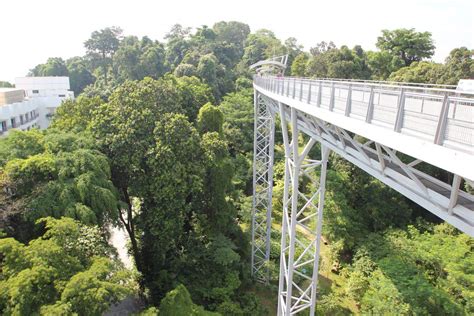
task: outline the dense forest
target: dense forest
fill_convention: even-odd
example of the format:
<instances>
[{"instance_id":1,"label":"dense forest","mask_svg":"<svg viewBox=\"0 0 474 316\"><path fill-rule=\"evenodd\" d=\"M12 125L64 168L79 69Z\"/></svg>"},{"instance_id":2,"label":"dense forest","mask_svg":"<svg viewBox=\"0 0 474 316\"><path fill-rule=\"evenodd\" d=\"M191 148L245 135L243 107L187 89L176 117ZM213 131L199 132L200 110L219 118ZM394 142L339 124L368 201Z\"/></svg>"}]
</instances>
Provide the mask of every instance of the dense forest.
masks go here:
<instances>
[{"instance_id":1,"label":"dense forest","mask_svg":"<svg viewBox=\"0 0 474 316\"><path fill-rule=\"evenodd\" d=\"M464 47L454 48L443 64L430 61L435 49L431 34L410 29L384 30L376 40L378 51L366 51L361 47L336 46L333 42L320 42L306 52L294 37L281 42L270 30L251 31L248 25L238 22L220 22L211 27L204 26L194 29L175 24L162 42L145 37L124 36L120 28L112 27L93 32L84 43L87 54L67 59L53 57L31 69L30 76L68 76L77 99L66 101L58 108L51 126L45 131L14 131L0 141L0 313L6 315L102 315L111 305L128 297L139 297L144 304L143 315L273 315L276 305L284 161L281 137L277 138L275 167L274 214L270 268L272 279L268 286L256 285L250 275L250 228L253 140L253 98L251 64L276 55L289 54L287 75L300 76L384 80L456 85L460 78L474 78L473 50ZM474 241L336 155L330 155L323 231L326 242L323 249L318 311L319 315L367 314L374 315L466 315L474 313ZM110 227L123 226L130 240L128 247L136 268L131 271L125 268L109 242ZM440 179L447 176L434 169Z\"/></svg>"}]
</instances>

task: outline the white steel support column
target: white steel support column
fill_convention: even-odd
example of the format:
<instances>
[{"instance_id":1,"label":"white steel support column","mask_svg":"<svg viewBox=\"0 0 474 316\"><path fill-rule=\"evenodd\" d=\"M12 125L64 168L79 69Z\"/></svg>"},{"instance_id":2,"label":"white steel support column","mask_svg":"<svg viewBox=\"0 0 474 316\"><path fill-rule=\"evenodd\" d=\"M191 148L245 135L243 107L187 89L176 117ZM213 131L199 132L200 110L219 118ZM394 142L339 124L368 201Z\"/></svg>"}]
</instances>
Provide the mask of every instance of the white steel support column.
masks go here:
<instances>
[{"instance_id":1,"label":"white steel support column","mask_svg":"<svg viewBox=\"0 0 474 316\"><path fill-rule=\"evenodd\" d=\"M253 197L252 220L252 253L251 258L252 276L260 282L268 283L269 275L268 263L270 255L270 242L272 203L273 180L274 140L275 135L274 124L274 116L270 109L265 103L264 99L255 91L254 96L255 124L254 127L254 148L253 171Z\"/></svg>"},{"instance_id":2,"label":"white steel support column","mask_svg":"<svg viewBox=\"0 0 474 316\"><path fill-rule=\"evenodd\" d=\"M278 315L285 316L294 315L308 308L311 316L315 314L321 236L325 188L326 172L329 149L321 144L321 160L309 159L308 154L317 141L310 139L300 152L298 138L299 134L297 112L294 108L289 108L292 133L289 138L287 117L288 113L280 102L280 113L285 152L285 176L283 200L283 210L281 248L278 302ZM300 188L300 180L303 176L309 181L306 187Z\"/></svg>"}]
</instances>

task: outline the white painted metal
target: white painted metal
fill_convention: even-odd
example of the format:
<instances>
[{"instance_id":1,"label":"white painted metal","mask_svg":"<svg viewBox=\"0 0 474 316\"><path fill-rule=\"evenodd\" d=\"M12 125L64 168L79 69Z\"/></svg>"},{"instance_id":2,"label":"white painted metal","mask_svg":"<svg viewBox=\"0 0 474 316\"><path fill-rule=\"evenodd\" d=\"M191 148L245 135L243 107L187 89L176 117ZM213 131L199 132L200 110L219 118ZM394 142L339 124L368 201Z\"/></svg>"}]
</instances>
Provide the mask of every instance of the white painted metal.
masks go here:
<instances>
[{"instance_id":1,"label":"white painted metal","mask_svg":"<svg viewBox=\"0 0 474 316\"><path fill-rule=\"evenodd\" d=\"M300 153L299 148L298 114L295 109L291 109L280 103L279 107L285 151L285 182L283 204L283 216L281 246L280 271L278 302L278 315L294 315L303 310L309 308L312 316L315 310L319 262L320 246L325 188L326 168L329 151L327 147L322 146L321 160L311 159L308 155L315 143L315 139L310 139ZM309 180L309 187L314 189L308 193L300 189L300 180L304 177ZM288 133L287 111L291 121L291 142ZM314 178L316 168L320 168L319 179Z\"/></svg>"},{"instance_id":2,"label":"white painted metal","mask_svg":"<svg viewBox=\"0 0 474 316\"><path fill-rule=\"evenodd\" d=\"M270 253L270 241L272 202L273 176L274 142L274 118L269 108L256 91L254 97L255 124L254 129L254 149L253 172L253 197L252 220L252 249L251 262L252 276L261 282L268 282L268 264Z\"/></svg>"}]
</instances>

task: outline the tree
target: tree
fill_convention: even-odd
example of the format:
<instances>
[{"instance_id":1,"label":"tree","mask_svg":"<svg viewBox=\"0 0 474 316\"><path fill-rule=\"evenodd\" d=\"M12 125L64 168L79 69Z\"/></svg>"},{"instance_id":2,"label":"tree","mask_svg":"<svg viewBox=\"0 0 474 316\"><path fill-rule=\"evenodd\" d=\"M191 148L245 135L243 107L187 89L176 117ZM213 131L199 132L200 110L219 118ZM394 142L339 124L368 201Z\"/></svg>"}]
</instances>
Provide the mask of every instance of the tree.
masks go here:
<instances>
[{"instance_id":1,"label":"tree","mask_svg":"<svg viewBox=\"0 0 474 316\"><path fill-rule=\"evenodd\" d=\"M379 80L387 80L391 74L404 66L404 62L399 56L395 56L387 51L376 52L370 51L367 54L367 58L368 66L372 74L372 79Z\"/></svg>"},{"instance_id":2,"label":"tree","mask_svg":"<svg viewBox=\"0 0 474 316\"><path fill-rule=\"evenodd\" d=\"M188 38L190 33L190 28L181 26L180 24L175 24L172 28L169 33L166 34L165 39L167 40L166 55L166 60L169 67L174 68L178 66L181 62L186 54L190 46Z\"/></svg>"},{"instance_id":3,"label":"tree","mask_svg":"<svg viewBox=\"0 0 474 316\"><path fill-rule=\"evenodd\" d=\"M56 58L49 58L45 64L38 64L35 68L31 69L29 75L34 76L68 76L69 72L65 62L62 58L54 57Z\"/></svg>"},{"instance_id":4,"label":"tree","mask_svg":"<svg viewBox=\"0 0 474 316\"><path fill-rule=\"evenodd\" d=\"M268 30L262 29L248 35L245 44L244 54L240 63L240 67L242 72L247 71L248 67L253 64L259 61L272 57L285 54L286 53L286 49L282 44L280 40L276 38L275 34Z\"/></svg>"},{"instance_id":5,"label":"tree","mask_svg":"<svg viewBox=\"0 0 474 316\"><path fill-rule=\"evenodd\" d=\"M104 78L106 85L108 81L107 74L110 66L113 70L113 57L119 47L122 31L119 27L108 27L99 31L94 31L91 36L84 44L85 48L87 49L87 53L92 62L96 64L102 68Z\"/></svg>"},{"instance_id":6,"label":"tree","mask_svg":"<svg viewBox=\"0 0 474 316\"><path fill-rule=\"evenodd\" d=\"M21 139L30 141L34 137L39 139L41 145L36 147L35 151L28 149L23 152L19 151L10 156L1 172L2 181L0 194L5 202L8 213L13 215L20 212L30 223L45 216L60 217L65 216L77 219L84 223L104 225L108 223L117 223L117 213L119 204L116 190L110 179L110 170L107 158L102 154L90 148L92 144L82 137L77 135L53 131L45 135L35 135L36 132L18 132L32 135Z\"/></svg>"},{"instance_id":7,"label":"tree","mask_svg":"<svg viewBox=\"0 0 474 316\"><path fill-rule=\"evenodd\" d=\"M95 78L89 70L86 60L82 57L74 57L67 60L66 63L67 68L70 81L71 89L74 93L76 97L84 90L86 86L93 84L95 82Z\"/></svg>"},{"instance_id":8,"label":"tree","mask_svg":"<svg viewBox=\"0 0 474 316\"><path fill-rule=\"evenodd\" d=\"M314 47L311 47L310 50L311 55L315 56L321 54L322 54L332 49L336 49L336 45L331 41L328 43L324 41L323 41L319 43Z\"/></svg>"},{"instance_id":9,"label":"tree","mask_svg":"<svg viewBox=\"0 0 474 316\"><path fill-rule=\"evenodd\" d=\"M213 29L217 36L217 40L233 44L240 48L243 52L243 44L250 33L250 29L247 24L235 21L230 21L228 22L222 21L214 24Z\"/></svg>"},{"instance_id":10,"label":"tree","mask_svg":"<svg viewBox=\"0 0 474 316\"><path fill-rule=\"evenodd\" d=\"M446 84L457 85L460 79L474 79L474 50L470 50L465 47L462 47L451 50L450 55L446 59L445 64L443 68L443 72L437 81L437 83L442 84Z\"/></svg>"},{"instance_id":11,"label":"tree","mask_svg":"<svg viewBox=\"0 0 474 316\"><path fill-rule=\"evenodd\" d=\"M0 239L1 268L0 273L0 312L5 315L44 315L55 314L102 315L110 306L130 293L130 280L128 274L108 258L110 251L100 234L99 229L85 226L74 220L67 218L58 219L46 218L37 223L44 224L46 232L43 236L31 241L26 245L19 242L12 238L6 238Z\"/></svg>"},{"instance_id":12,"label":"tree","mask_svg":"<svg viewBox=\"0 0 474 316\"><path fill-rule=\"evenodd\" d=\"M303 53L303 46L297 43L297 39L293 37L289 37L291 38L286 39L284 43L286 51L287 56L288 54L287 63L287 67L285 73L289 75L291 72L292 68L291 68L294 61L296 57Z\"/></svg>"},{"instance_id":13,"label":"tree","mask_svg":"<svg viewBox=\"0 0 474 316\"><path fill-rule=\"evenodd\" d=\"M222 112L219 108L215 106L210 103L203 105L199 111L197 119L197 127L200 133L203 134L209 132L213 132L222 133L222 127L224 119L224 116Z\"/></svg>"},{"instance_id":14,"label":"tree","mask_svg":"<svg viewBox=\"0 0 474 316\"><path fill-rule=\"evenodd\" d=\"M304 77L306 74L306 65L309 59L306 53L301 53L296 57L291 65L291 75L294 76Z\"/></svg>"},{"instance_id":15,"label":"tree","mask_svg":"<svg viewBox=\"0 0 474 316\"><path fill-rule=\"evenodd\" d=\"M203 308L194 304L188 291L184 285L178 285L175 289L167 293L165 297L161 300L159 314L165 316L178 316L182 315L199 316L216 316L220 314L204 311Z\"/></svg>"},{"instance_id":16,"label":"tree","mask_svg":"<svg viewBox=\"0 0 474 316\"><path fill-rule=\"evenodd\" d=\"M397 71L392 73L388 79L391 81L405 82L422 83L428 83L433 84L437 83L443 72L445 67L441 64L430 62L420 61L422 62L413 62L410 66L401 68Z\"/></svg>"},{"instance_id":17,"label":"tree","mask_svg":"<svg viewBox=\"0 0 474 316\"><path fill-rule=\"evenodd\" d=\"M111 178L119 192L120 200L124 202L118 215L130 238L133 252L137 267L141 271L138 243L138 237L135 233L135 221L131 196L141 196L144 185L143 181L149 177L144 168L144 158L148 153L154 141L153 132L160 116L166 113L183 113L183 108L175 101L179 99L179 93L176 87L168 80L154 80L149 77L141 81L127 81L114 91L109 102L98 107L90 124L90 129L101 151L109 157L111 166Z\"/></svg>"},{"instance_id":18,"label":"tree","mask_svg":"<svg viewBox=\"0 0 474 316\"><path fill-rule=\"evenodd\" d=\"M238 153L244 154L253 150L253 126L254 122L253 113L253 95L251 90L242 90L244 91L229 94L225 96L223 101L219 107L224 115L224 133L229 144L230 151L234 156Z\"/></svg>"},{"instance_id":19,"label":"tree","mask_svg":"<svg viewBox=\"0 0 474 316\"><path fill-rule=\"evenodd\" d=\"M183 111L188 117L190 121L195 121L197 117L199 109L206 103L212 103L215 101L214 97L212 93L212 89L206 84L202 82L199 78L192 76L193 77L184 76L177 78L169 75L164 78L167 80L171 80L177 88L179 92L179 99L178 103L182 105Z\"/></svg>"},{"instance_id":20,"label":"tree","mask_svg":"<svg viewBox=\"0 0 474 316\"><path fill-rule=\"evenodd\" d=\"M6 81L0 81L0 88L9 88L14 86L10 83Z\"/></svg>"},{"instance_id":21,"label":"tree","mask_svg":"<svg viewBox=\"0 0 474 316\"><path fill-rule=\"evenodd\" d=\"M341 46L340 50L336 48L329 49L324 52L314 55L308 62L306 70L307 74L310 76L321 78L333 78L356 79L369 79L371 74L366 60L367 56L360 46L355 46L352 50L345 46Z\"/></svg>"},{"instance_id":22,"label":"tree","mask_svg":"<svg viewBox=\"0 0 474 316\"><path fill-rule=\"evenodd\" d=\"M162 76L167 71L167 67L165 65L165 50L163 45L157 41L151 41L148 37L144 37L140 40L134 36L129 36L122 40L116 53L114 56L114 60L121 81L130 80L140 80L148 76L156 79Z\"/></svg>"},{"instance_id":23,"label":"tree","mask_svg":"<svg viewBox=\"0 0 474 316\"><path fill-rule=\"evenodd\" d=\"M93 112L103 104L103 100L98 97L94 97L90 98L86 96L79 96L77 99L64 101L56 111L51 126L53 128L57 128L64 131L85 131L93 118Z\"/></svg>"},{"instance_id":24,"label":"tree","mask_svg":"<svg viewBox=\"0 0 474 316\"><path fill-rule=\"evenodd\" d=\"M406 66L410 66L413 62L422 60L425 58L430 58L434 53L435 47L430 32L417 32L413 29L396 29L392 31L388 30L382 30L382 35L377 38L376 46L383 51L387 51L393 55L401 58L404 62Z\"/></svg>"}]
</instances>

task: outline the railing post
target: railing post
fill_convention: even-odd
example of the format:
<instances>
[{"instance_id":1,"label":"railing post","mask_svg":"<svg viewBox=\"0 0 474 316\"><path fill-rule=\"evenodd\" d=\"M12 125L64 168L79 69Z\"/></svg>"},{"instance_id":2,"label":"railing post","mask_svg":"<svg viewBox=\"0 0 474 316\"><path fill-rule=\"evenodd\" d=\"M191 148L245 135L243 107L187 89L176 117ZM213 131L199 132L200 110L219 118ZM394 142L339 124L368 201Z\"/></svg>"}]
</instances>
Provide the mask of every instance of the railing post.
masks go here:
<instances>
[{"instance_id":1,"label":"railing post","mask_svg":"<svg viewBox=\"0 0 474 316\"><path fill-rule=\"evenodd\" d=\"M311 82L309 82L308 94L307 101L308 105L311 101L311 89L312 85L311 87Z\"/></svg>"},{"instance_id":2,"label":"railing post","mask_svg":"<svg viewBox=\"0 0 474 316\"><path fill-rule=\"evenodd\" d=\"M290 85L290 80L287 80L287 91L286 96L289 97Z\"/></svg>"},{"instance_id":3,"label":"railing post","mask_svg":"<svg viewBox=\"0 0 474 316\"><path fill-rule=\"evenodd\" d=\"M294 79L293 89L293 93L292 98L294 99L295 98L296 86L296 79Z\"/></svg>"},{"instance_id":4,"label":"railing post","mask_svg":"<svg viewBox=\"0 0 474 316\"><path fill-rule=\"evenodd\" d=\"M322 83L320 80L319 84L319 88L317 102L317 106L319 107L321 106L322 98Z\"/></svg>"},{"instance_id":5,"label":"railing post","mask_svg":"<svg viewBox=\"0 0 474 316\"><path fill-rule=\"evenodd\" d=\"M335 86L334 82L332 82L331 87L331 93L329 107L329 111L333 111L334 107L335 99Z\"/></svg>"},{"instance_id":6,"label":"railing post","mask_svg":"<svg viewBox=\"0 0 474 316\"><path fill-rule=\"evenodd\" d=\"M349 84L348 92L347 96L345 112L345 116L349 116L351 111L352 99L352 86L353 85Z\"/></svg>"},{"instance_id":7,"label":"railing post","mask_svg":"<svg viewBox=\"0 0 474 316\"><path fill-rule=\"evenodd\" d=\"M303 82L304 81L300 80L300 89L299 98L300 102L302 100L303 86Z\"/></svg>"},{"instance_id":8,"label":"railing post","mask_svg":"<svg viewBox=\"0 0 474 316\"><path fill-rule=\"evenodd\" d=\"M403 124L403 120L405 103L405 90L406 89L402 88L400 93L399 100L397 108L397 114L394 129L395 132L400 132Z\"/></svg>"},{"instance_id":9,"label":"railing post","mask_svg":"<svg viewBox=\"0 0 474 316\"><path fill-rule=\"evenodd\" d=\"M372 121L374 106L374 88L375 87L371 86L367 111L366 118L366 122L369 123Z\"/></svg>"},{"instance_id":10,"label":"railing post","mask_svg":"<svg viewBox=\"0 0 474 316\"><path fill-rule=\"evenodd\" d=\"M443 143L446 129L448 113L449 111L449 97L447 93L446 93L443 100L443 104L441 110L438 123L434 141L435 144L439 144L440 145Z\"/></svg>"}]
</instances>

